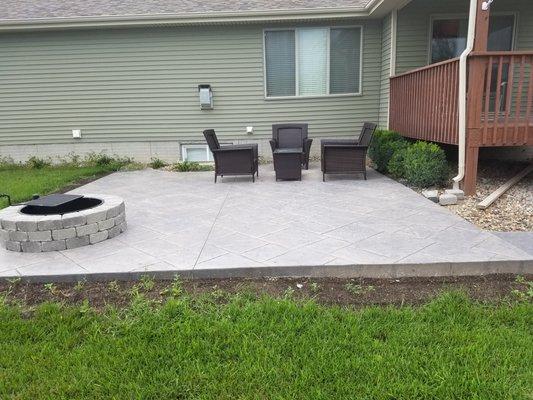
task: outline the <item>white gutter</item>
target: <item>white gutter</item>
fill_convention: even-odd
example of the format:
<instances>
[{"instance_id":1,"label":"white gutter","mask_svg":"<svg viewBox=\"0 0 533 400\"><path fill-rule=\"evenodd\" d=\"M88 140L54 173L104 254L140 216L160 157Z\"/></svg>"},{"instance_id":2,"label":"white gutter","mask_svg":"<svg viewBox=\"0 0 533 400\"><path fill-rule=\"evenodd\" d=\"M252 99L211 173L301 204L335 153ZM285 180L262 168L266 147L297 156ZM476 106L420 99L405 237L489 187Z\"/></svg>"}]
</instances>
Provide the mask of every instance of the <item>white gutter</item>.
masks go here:
<instances>
[{"instance_id":1,"label":"white gutter","mask_svg":"<svg viewBox=\"0 0 533 400\"><path fill-rule=\"evenodd\" d=\"M396 60L397 38L397 9L391 10L391 38L390 57L389 74L389 78L394 76L396 73ZM389 96L387 110L387 129L390 129L390 86L389 88Z\"/></svg>"},{"instance_id":2,"label":"white gutter","mask_svg":"<svg viewBox=\"0 0 533 400\"><path fill-rule=\"evenodd\" d=\"M465 172L467 117L467 58L472 51L474 46L476 20L477 14L478 0L470 0L469 22L468 26L467 45L460 57L459 68L459 86L458 111L459 117L458 158L458 174L453 179L453 185L456 190L459 186L459 184L464 178Z\"/></svg>"}]
</instances>

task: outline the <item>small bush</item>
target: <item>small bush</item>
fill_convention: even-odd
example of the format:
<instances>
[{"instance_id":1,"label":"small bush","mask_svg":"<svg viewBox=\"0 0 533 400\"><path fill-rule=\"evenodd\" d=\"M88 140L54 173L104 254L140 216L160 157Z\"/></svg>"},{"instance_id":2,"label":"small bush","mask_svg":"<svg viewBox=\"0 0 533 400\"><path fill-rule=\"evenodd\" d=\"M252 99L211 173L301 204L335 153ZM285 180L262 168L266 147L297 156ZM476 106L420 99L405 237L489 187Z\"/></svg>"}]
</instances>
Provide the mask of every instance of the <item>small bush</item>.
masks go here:
<instances>
[{"instance_id":1,"label":"small bush","mask_svg":"<svg viewBox=\"0 0 533 400\"><path fill-rule=\"evenodd\" d=\"M393 151L393 154L388 163L387 168L389 173L395 178L405 178L405 170L404 161L407 150L411 145L406 141L391 142L391 147Z\"/></svg>"},{"instance_id":2,"label":"small bush","mask_svg":"<svg viewBox=\"0 0 533 400\"><path fill-rule=\"evenodd\" d=\"M47 167L51 165L51 161L49 160L42 159L35 156L31 156L26 163L27 167L33 169L41 169L45 167Z\"/></svg>"},{"instance_id":3,"label":"small bush","mask_svg":"<svg viewBox=\"0 0 533 400\"><path fill-rule=\"evenodd\" d=\"M16 165L12 157L6 156L8 157L0 157L0 169L8 168L12 168L16 166Z\"/></svg>"},{"instance_id":4,"label":"small bush","mask_svg":"<svg viewBox=\"0 0 533 400\"><path fill-rule=\"evenodd\" d=\"M181 172L200 171L210 171L213 169L212 165L208 164L201 164L197 162L185 161L177 163L173 166L173 170Z\"/></svg>"},{"instance_id":5,"label":"small bush","mask_svg":"<svg viewBox=\"0 0 533 400\"><path fill-rule=\"evenodd\" d=\"M166 163L162 160L158 158L152 158L151 160L150 167L154 169L159 169L164 167L167 166L167 163Z\"/></svg>"},{"instance_id":6,"label":"small bush","mask_svg":"<svg viewBox=\"0 0 533 400\"><path fill-rule=\"evenodd\" d=\"M106 154L100 153L101 154L94 153L90 153L85 159L85 164L91 166L104 167L109 170L116 171L132 163L132 159L125 157L111 156Z\"/></svg>"},{"instance_id":7,"label":"small bush","mask_svg":"<svg viewBox=\"0 0 533 400\"><path fill-rule=\"evenodd\" d=\"M393 155L395 150L398 146L398 142L408 143L400 134L392 131L382 130L380 131L376 131L370 146L368 154L373 163L374 168L381 173L388 173L388 164Z\"/></svg>"},{"instance_id":8,"label":"small bush","mask_svg":"<svg viewBox=\"0 0 533 400\"><path fill-rule=\"evenodd\" d=\"M406 150L403 164L405 171L405 177L409 183L418 187L427 187L442 184L447 178L449 170L444 151L437 144L419 141L412 145Z\"/></svg>"}]
</instances>

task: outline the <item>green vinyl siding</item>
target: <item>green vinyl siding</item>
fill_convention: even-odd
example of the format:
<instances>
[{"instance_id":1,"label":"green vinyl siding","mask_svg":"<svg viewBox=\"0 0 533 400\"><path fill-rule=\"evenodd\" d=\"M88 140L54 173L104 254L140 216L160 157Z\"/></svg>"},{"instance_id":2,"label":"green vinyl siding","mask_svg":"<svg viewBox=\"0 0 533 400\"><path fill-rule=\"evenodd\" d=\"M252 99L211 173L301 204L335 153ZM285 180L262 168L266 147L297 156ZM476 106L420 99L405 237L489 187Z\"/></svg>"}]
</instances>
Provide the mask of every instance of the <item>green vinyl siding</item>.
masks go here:
<instances>
[{"instance_id":1,"label":"green vinyl siding","mask_svg":"<svg viewBox=\"0 0 533 400\"><path fill-rule=\"evenodd\" d=\"M392 39L391 30L392 18L390 13L382 20L382 41L381 64L381 81L379 117L379 126L382 128L388 128L389 95L389 89L390 67L391 59Z\"/></svg>"},{"instance_id":2,"label":"green vinyl siding","mask_svg":"<svg viewBox=\"0 0 533 400\"><path fill-rule=\"evenodd\" d=\"M361 96L347 96L266 100L264 96L263 45L263 30L275 26L255 25L176 27L103 30L82 30L4 33L0 34L0 144L71 143L71 129L82 129L83 142L135 141L202 140L202 129L214 128L223 139L246 139L245 126L254 126L256 139L269 137L272 123L297 121L309 123L311 136L343 136L357 134L363 121L377 121L379 112L381 69L381 20L358 21L337 23L343 25L363 25L363 80ZM214 110L200 111L197 84L211 84L214 96Z\"/></svg>"},{"instance_id":3,"label":"green vinyl siding","mask_svg":"<svg viewBox=\"0 0 533 400\"><path fill-rule=\"evenodd\" d=\"M432 15L462 15L467 16L469 9L469 0L448 0L444 1L430 0L414 0L398 12L397 45L396 74L402 73L428 64L430 20ZM516 25L515 50L533 50L533 0L502 0L493 2L490 12L499 13L516 13Z\"/></svg>"}]
</instances>

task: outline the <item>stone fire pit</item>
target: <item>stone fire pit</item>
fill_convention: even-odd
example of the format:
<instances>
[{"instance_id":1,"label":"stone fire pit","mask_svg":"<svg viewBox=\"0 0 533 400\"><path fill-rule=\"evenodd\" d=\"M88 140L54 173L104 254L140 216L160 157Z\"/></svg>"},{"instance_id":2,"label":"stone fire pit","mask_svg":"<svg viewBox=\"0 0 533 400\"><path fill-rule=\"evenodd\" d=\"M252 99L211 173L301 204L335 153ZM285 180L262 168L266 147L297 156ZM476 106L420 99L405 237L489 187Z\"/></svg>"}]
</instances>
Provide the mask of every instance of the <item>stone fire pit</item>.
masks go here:
<instances>
[{"instance_id":1,"label":"stone fire pit","mask_svg":"<svg viewBox=\"0 0 533 400\"><path fill-rule=\"evenodd\" d=\"M93 195L75 196L52 195L21 205L16 205L0 210L0 245L11 251L22 252L43 252L64 250L94 244L116 236L126 230L125 205L121 197L106 195ZM62 202L67 204L58 204Z\"/></svg>"}]
</instances>

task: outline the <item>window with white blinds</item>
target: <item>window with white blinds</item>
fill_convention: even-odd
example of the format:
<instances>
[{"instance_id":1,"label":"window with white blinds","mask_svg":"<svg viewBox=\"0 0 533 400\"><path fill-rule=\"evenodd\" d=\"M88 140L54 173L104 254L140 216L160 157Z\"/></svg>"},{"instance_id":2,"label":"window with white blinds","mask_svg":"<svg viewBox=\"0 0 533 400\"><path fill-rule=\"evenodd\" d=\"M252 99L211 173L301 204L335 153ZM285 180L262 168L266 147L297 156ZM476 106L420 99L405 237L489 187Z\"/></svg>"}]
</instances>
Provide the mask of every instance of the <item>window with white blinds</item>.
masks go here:
<instances>
[{"instance_id":1,"label":"window with white blinds","mask_svg":"<svg viewBox=\"0 0 533 400\"><path fill-rule=\"evenodd\" d=\"M359 94L361 90L361 61L362 31L361 27L342 27L336 28L323 27L319 28L305 28L266 30L264 35L265 71L265 91L267 97L320 96L335 94Z\"/></svg>"}]
</instances>

